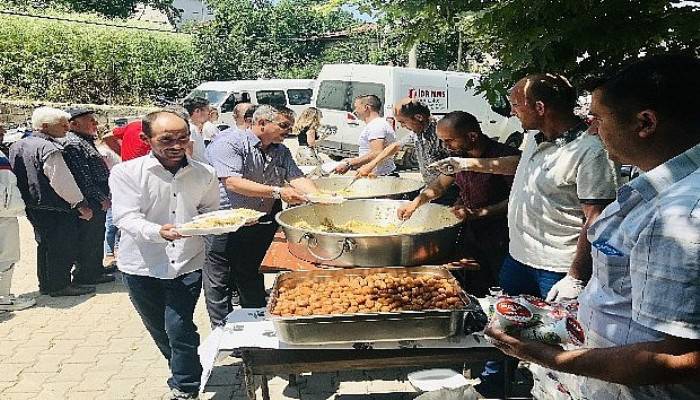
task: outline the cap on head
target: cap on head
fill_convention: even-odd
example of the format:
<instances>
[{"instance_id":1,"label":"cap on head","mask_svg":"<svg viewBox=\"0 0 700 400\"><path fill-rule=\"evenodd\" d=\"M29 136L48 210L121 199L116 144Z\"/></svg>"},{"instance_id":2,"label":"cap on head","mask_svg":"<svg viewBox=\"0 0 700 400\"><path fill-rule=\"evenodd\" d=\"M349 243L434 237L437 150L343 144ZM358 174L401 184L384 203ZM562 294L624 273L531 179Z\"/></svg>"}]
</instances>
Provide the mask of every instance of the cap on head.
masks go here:
<instances>
[{"instance_id":1,"label":"cap on head","mask_svg":"<svg viewBox=\"0 0 700 400\"><path fill-rule=\"evenodd\" d=\"M88 108L76 107L71 107L73 108L69 108L65 111L70 115L69 121L72 121L77 118L81 116L90 114L94 114L96 112L93 110Z\"/></svg>"}]
</instances>

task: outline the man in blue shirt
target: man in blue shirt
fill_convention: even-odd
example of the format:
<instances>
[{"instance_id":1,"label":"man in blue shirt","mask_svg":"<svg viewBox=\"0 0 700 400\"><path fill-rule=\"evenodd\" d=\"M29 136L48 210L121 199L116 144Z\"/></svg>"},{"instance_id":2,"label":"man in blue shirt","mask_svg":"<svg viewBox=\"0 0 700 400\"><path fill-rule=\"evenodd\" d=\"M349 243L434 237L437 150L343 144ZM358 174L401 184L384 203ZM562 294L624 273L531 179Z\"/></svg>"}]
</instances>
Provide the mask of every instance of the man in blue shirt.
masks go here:
<instances>
[{"instance_id":1,"label":"man in blue shirt","mask_svg":"<svg viewBox=\"0 0 700 400\"><path fill-rule=\"evenodd\" d=\"M210 320L213 326L222 324L226 315L232 311L232 292L237 285L241 307L264 307L266 303L263 275L258 270L278 228L273 216L282 209L282 201L292 205L306 201L305 194L316 191L315 185L298 168L289 149L281 143L291 129L294 122L293 111L283 107L260 106L254 113L251 129L242 130L228 130L221 133L208 147L209 160L226 190L231 208L249 208L267 213L261 220L262 224L244 227L235 232L228 234L226 240L212 240L208 248L204 271L204 286Z\"/></svg>"},{"instance_id":2,"label":"man in blue shirt","mask_svg":"<svg viewBox=\"0 0 700 400\"><path fill-rule=\"evenodd\" d=\"M535 398L557 398L560 392L568 398L609 399L700 399L700 225L700 97L700 60L692 57L667 55L648 58L628 66L593 92L591 111L594 125L613 161L635 165L646 172L619 189L617 200L606 208L588 230L593 265L592 277L579 297L580 307L578 316L586 334L585 349L567 350L510 336L497 328L488 330L496 345L508 354L565 373L548 376L552 381L551 390L534 388Z\"/></svg>"}]
</instances>

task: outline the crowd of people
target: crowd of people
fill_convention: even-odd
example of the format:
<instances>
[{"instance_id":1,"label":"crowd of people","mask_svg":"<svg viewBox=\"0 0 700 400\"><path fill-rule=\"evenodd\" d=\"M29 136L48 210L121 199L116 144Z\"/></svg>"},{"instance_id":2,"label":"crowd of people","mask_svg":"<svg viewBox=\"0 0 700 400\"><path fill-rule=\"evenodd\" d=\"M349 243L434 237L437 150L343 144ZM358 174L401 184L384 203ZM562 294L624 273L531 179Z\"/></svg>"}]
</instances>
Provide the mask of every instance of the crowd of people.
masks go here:
<instances>
[{"instance_id":1,"label":"crowd of people","mask_svg":"<svg viewBox=\"0 0 700 400\"><path fill-rule=\"evenodd\" d=\"M493 285L510 295L528 294L554 301L579 299L579 318L588 333L585 349L567 350L527 340L491 327L486 332L503 352L534 363L536 398L593 398L597 399L688 398L700 397L700 314L697 301L700 289L700 179L700 122L697 118L700 63L696 58L668 55L644 59L620 71L593 91L590 125L574 114L578 92L564 76L544 73L524 76L508 91L512 112L529 132L521 151L487 137L469 110L450 112L437 121L425 104L409 97L393 105L393 119L411 134L399 141L394 128L382 115L383 105L376 95L357 96L352 111L366 124L359 137L359 156L340 161L333 172L361 177L397 175L392 157L408 144L414 147L425 188L397 211L404 221L428 201L448 205L464 223L458 238L460 264L472 272L460 278L471 293L484 296ZM234 307L265 307L266 293L260 266L278 228L274 216L283 206L301 204L317 187L297 166L322 164L315 149L322 112L311 107L297 118L288 108L240 103L233 110L235 125L220 132L212 109L205 98L195 97L184 100L184 110L162 109L115 130L96 145L97 124L92 110L39 108L32 113L33 134L13 144L0 162L0 199L7 198L0 213L0 310L30 307L34 300L10 295L11 268L19 260L17 217L25 212L35 231L40 293L64 297L92 294L95 285L115 280L102 260L113 253L131 302L171 368L169 399L197 398L202 370L196 351L200 341L192 316L202 288L212 328L223 324ZM185 237L175 227L211 210L245 208L264 212L261 222L228 234ZM502 396L503 366L496 362L487 363L477 390L488 396ZM643 173L623 186L618 164L636 165ZM282 142L292 132L298 136L299 149L295 155Z\"/></svg>"}]
</instances>

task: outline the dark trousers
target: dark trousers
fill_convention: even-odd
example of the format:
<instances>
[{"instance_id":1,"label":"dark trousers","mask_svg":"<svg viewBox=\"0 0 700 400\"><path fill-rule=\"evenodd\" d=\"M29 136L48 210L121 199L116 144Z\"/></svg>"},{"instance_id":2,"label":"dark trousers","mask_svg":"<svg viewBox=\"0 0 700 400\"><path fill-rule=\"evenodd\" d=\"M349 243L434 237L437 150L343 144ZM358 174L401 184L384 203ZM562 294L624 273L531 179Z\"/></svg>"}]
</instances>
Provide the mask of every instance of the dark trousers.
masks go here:
<instances>
[{"instance_id":1,"label":"dark trousers","mask_svg":"<svg viewBox=\"0 0 700 400\"><path fill-rule=\"evenodd\" d=\"M499 286L499 275L501 266L508 252L508 234L507 219L503 217L468 221L463 224L460 236L461 257L473 257L479 264L480 268L476 271L463 271L464 289L478 297L483 297L489 293L488 289L493 286Z\"/></svg>"},{"instance_id":2,"label":"dark trousers","mask_svg":"<svg viewBox=\"0 0 700 400\"><path fill-rule=\"evenodd\" d=\"M260 224L244 227L235 232L213 238L208 249L203 271L204 275L203 280L207 308L212 326L223 324L226 316L232 311L231 292L235 284L239 294L241 307L264 307L266 303L266 295L263 276L259 271L261 263L271 243L278 228L278 224L269 216L265 216L260 221L271 221L271 224Z\"/></svg>"},{"instance_id":3,"label":"dark trousers","mask_svg":"<svg viewBox=\"0 0 700 400\"><path fill-rule=\"evenodd\" d=\"M122 273L123 281L127 289L132 303L141 317L142 321L161 352L168 362L172 376L168 380L168 384L171 389L175 388L188 393L195 393L199 391L202 369L197 351L200 342L200 338L193 320L194 310L201 291L202 283L202 276L201 271L195 271L178 277L174 279L161 279L150 277L133 275Z\"/></svg>"},{"instance_id":4,"label":"dark trousers","mask_svg":"<svg viewBox=\"0 0 700 400\"><path fill-rule=\"evenodd\" d=\"M71 284L71 268L77 256L79 243L76 216L73 212L67 212L27 209L27 216L33 227L37 244L37 273L40 292L46 294L62 290Z\"/></svg>"},{"instance_id":5,"label":"dark trousers","mask_svg":"<svg viewBox=\"0 0 700 400\"><path fill-rule=\"evenodd\" d=\"M75 281L84 281L88 282L98 277L104 273L103 261L104 253L104 244L105 230L106 212L101 210L93 211L93 217L88 221L77 218L78 238L79 246L73 274Z\"/></svg>"}]
</instances>

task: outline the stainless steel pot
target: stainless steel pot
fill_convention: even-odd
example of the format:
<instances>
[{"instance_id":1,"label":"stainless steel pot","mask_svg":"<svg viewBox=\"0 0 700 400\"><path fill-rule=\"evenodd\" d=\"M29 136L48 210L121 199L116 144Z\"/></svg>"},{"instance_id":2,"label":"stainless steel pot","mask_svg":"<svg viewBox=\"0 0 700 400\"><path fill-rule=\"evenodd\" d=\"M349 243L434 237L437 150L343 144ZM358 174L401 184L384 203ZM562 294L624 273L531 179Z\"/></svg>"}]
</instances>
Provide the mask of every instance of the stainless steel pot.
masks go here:
<instances>
[{"instance_id":1,"label":"stainless steel pot","mask_svg":"<svg viewBox=\"0 0 700 400\"><path fill-rule=\"evenodd\" d=\"M290 252L297 257L310 262L327 265L347 267L354 266L374 267L395 266L410 266L442 262L452 256L461 221L454 216L448 207L435 204L427 204L419 208L402 227L409 228L419 227L420 232L411 234L366 234L334 233L299 228L294 225L303 221L312 226L320 226L325 218L339 225L355 220L382 225L399 224L397 209L408 202L395 200L351 200L340 204L309 204L284 210L276 215L276 219L285 232Z\"/></svg>"},{"instance_id":2,"label":"stainless steel pot","mask_svg":"<svg viewBox=\"0 0 700 400\"><path fill-rule=\"evenodd\" d=\"M342 196L348 199L365 199L380 198L403 199L413 199L424 185L422 181L404 178L388 176L373 178L365 178L359 179L349 187L351 194ZM317 188L326 191L339 191L347 188L353 178L352 176L334 176L332 177L322 177L314 180Z\"/></svg>"}]
</instances>

